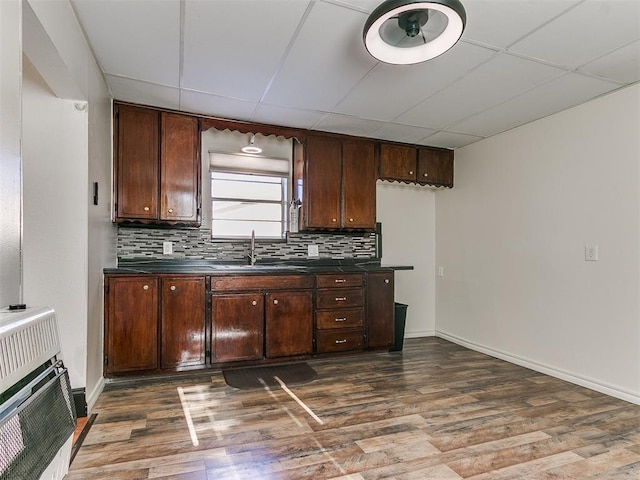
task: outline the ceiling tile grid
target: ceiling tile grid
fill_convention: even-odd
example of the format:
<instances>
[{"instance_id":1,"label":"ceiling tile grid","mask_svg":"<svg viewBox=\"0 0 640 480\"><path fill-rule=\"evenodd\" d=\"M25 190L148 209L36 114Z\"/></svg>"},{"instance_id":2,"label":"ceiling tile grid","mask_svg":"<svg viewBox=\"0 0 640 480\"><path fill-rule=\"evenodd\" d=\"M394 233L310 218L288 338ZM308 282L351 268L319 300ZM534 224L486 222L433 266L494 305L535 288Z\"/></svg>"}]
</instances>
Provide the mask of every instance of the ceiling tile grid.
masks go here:
<instances>
[{"instance_id":1,"label":"ceiling tile grid","mask_svg":"<svg viewBox=\"0 0 640 480\"><path fill-rule=\"evenodd\" d=\"M362 32L367 16L384 0L70 0L114 99L226 118L371 137L391 141L457 148L574 106L640 80L640 0L462 0L468 20L461 41L444 55L418 65L394 66L378 62L363 47Z\"/></svg>"}]
</instances>

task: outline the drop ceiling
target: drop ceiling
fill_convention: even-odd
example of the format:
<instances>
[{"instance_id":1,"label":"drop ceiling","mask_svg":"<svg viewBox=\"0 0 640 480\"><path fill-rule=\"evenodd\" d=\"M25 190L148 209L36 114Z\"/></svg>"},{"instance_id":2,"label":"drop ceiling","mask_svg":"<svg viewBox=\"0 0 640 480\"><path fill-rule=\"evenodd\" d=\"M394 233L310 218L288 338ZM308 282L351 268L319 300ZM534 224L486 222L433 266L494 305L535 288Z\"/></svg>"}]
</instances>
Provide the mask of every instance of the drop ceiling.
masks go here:
<instances>
[{"instance_id":1,"label":"drop ceiling","mask_svg":"<svg viewBox=\"0 0 640 480\"><path fill-rule=\"evenodd\" d=\"M640 80L640 0L462 0L467 13L467 25L461 41L446 54L422 64L395 66L377 62L364 48L361 31L368 16L383 0L72 0L72 4L114 99L231 119L355 135L386 140L450 148L457 148L580 104Z\"/></svg>"}]
</instances>

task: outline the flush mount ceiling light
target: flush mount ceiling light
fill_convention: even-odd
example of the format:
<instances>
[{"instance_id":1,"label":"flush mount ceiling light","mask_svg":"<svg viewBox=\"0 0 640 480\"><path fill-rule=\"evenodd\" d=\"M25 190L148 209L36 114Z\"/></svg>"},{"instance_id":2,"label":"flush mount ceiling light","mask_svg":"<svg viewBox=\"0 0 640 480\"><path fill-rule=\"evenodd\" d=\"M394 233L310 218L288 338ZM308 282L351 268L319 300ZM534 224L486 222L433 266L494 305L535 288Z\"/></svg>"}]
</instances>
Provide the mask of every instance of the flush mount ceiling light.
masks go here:
<instances>
[{"instance_id":1,"label":"flush mount ceiling light","mask_svg":"<svg viewBox=\"0 0 640 480\"><path fill-rule=\"evenodd\" d=\"M250 137L249 143L241 148L241 151L245 153L252 154L258 154L262 153L262 148L259 148L261 147L255 145L255 134L252 134Z\"/></svg>"},{"instance_id":2,"label":"flush mount ceiling light","mask_svg":"<svg viewBox=\"0 0 640 480\"><path fill-rule=\"evenodd\" d=\"M364 43L369 53L378 60L391 64L413 64L425 61L441 55L455 45L462 35L466 22L466 13L461 3L457 0L436 0L432 1L406 0L387 0L377 7L366 21L363 33Z\"/></svg>"}]
</instances>

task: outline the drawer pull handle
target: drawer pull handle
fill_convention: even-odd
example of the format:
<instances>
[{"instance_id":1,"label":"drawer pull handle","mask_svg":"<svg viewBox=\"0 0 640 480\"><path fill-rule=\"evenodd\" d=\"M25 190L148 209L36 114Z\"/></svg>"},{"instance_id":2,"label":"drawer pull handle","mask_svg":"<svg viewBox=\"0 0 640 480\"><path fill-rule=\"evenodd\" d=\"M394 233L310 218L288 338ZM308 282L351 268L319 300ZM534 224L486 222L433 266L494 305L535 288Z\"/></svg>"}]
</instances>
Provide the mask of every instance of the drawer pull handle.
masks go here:
<instances>
[{"instance_id":1,"label":"drawer pull handle","mask_svg":"<svg viewBox=\"0 0 640 480\"><path fill-rule=\"evenodd\" d=\"M335 322L343 322L347 320L346 316L341 318L335 318Z\"/></svg>"},{"instance_id":2,"label":"drawer pull handle","mask_svg":"<svg viewBox=\"0 0 640 480\"><path fill-rule=\"evenodd\" d=\"M348 299L345 297L335 297L335 301L345 301Z\"/></svg>"},{"instance_id":3,"label":"drawer pull handle","mask_svg":"<svg viewBox=\"0 0 640 480\"><path fill-rule=\"evenodd\" d=\"M337 279L336 278L335 283L344 283L347 281L344 279Z\"/></svg>"},{"instance_id":4,"label":"drawer pull handle","mask_svg":"<svg viewBox=\"0 0 640 480\"><path fill-rule=\"evenodd\" d=\"M342 344L347 343L347 340L345 339L341 340L337 340L336 339L335 344Z\"/></svg>"},{"instance_id":5,"label":"drawer pull handle","mask_svg":"<svg viewBox=\"0 0 640 480\"><path fill-rule=\"evenodd\" d=\"M257 305L257 301L255 300L253 300L252 303L253 306L256 306Z\"/></svg>"},{"instance_id":6,"label":"drawer pull handle","mask_svg":"<svg viewBox=\"0 0 640 480\"><path fill-rule=\"evenodd\" d=\"M176 290L176 286L175 285L171 285L170 288L171 291L175 291Z\"/></svg>"}]
</instances>

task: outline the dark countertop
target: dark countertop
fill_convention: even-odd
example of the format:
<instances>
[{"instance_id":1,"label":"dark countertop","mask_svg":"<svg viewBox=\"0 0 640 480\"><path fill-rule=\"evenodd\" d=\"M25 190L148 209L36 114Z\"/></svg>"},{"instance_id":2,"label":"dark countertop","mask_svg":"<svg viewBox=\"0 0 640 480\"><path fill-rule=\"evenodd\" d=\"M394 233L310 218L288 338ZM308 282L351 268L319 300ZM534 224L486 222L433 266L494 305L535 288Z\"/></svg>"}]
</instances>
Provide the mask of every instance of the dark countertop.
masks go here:
<instances>
[{"instance_id":1,"label":"dark countertop","mask_svg":"<svg viewBox=\"0 0 640 480\"><path fill-rule=\"evenodd\" d=\"M378 259L329 259L307 260L263 260L252 266L244 262L236 262L230 261L224 262L199 259L169 259L165 260L149 259L141 259L139 260L120 260L118 267L104 269L104 274L193 274L216 275L228 275L249 274L253 275L291 273L296 274L345 272L360 273L372 271L399 270L413 270L413 266L395 265L382 265Z\"/></svg>"}]
</instances>

